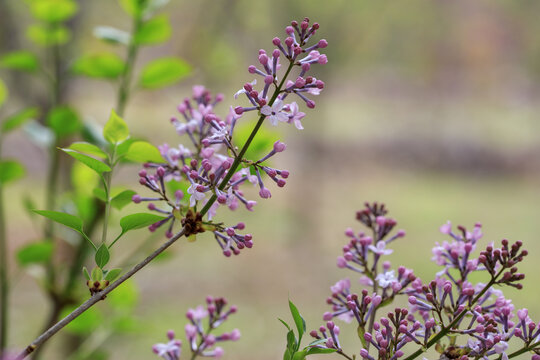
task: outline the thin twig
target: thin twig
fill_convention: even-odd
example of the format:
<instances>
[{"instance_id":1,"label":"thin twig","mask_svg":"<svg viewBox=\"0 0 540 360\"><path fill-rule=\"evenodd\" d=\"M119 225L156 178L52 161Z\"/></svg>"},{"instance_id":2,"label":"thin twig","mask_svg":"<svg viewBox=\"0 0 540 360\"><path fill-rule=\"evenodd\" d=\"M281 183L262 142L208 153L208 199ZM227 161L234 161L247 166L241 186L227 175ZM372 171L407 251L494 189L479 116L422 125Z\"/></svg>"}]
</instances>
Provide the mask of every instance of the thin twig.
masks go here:
<instances>
[{"instance_id":1,"label":"thin twig","mask_svg":"<svg viewBox=\"0 0 540 360\"><path fill-rule=\"evenodd\" d=\"M183 228L182 230L147 257L136 265L117 280L100 292L95 294L89 299L60 321L46 331L37 338L22 352L14 359L17 360L21 360L25 358L64 327L80 315L100 301L105 299L108 294L121 284L127 280L140 270L151 262L155 258L169 247L184 235L185 231Z\"/></svg>"}]
</instances>

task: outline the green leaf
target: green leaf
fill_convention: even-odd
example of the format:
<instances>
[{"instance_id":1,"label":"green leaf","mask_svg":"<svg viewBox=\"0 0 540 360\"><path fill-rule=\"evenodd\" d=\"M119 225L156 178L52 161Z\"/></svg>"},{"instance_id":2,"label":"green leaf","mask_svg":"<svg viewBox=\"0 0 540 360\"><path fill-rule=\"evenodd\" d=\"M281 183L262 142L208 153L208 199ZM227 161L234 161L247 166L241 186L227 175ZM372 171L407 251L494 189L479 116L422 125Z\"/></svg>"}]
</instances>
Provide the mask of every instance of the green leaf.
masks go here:
<instances>
[{"instance_id":1,"label":"green leaf","mask_svg":"<svg viewBox=\"0 0 540 360\"><path fill-rule=\"evenodd\" d=\"M296 338L293 330L290 330L287 334L287 347L291 352L291 354L294 354L296 351L298 347L298 342Z\"/></svg>"},{"instance_id":2,"label":"green leaf","mask_svg":"<svg viewBox=\"0 0 540 360\"><path fill-rule=\"evenodd\" d=\"M105 276L105 280L112 282L117 279L120 275L122 271L123 270L119 268L115 268L108 271L107 272Z\"/></svg>"},{"instance_id":3,"label":"green leaf","mask_svg":"<svg viewBox=\"0 0 540 360\"><path fill-rule=\"evenodd\" d=\"M110 258L110 254L108 248L106 244L102 243L99 247L95 255L95 261L97 266L102 269L108 263Z\"/></svg>"},{"instance_id":4,"label":"green leaf","mask_svg":"<svg viewBox=\"0 0 540 360\"><path fill-rule=\"evenodd\" d=\"M108 304L112 307L117 310L130 310L134 308L137 304L139 299L139 292L135 283L133 280L127 280L116 288L114 291L109 294L107 298Z\"/></svg>"},{"instance_id":5,"label":"green leaf","mask_svg":"<svg viewBox=\"0 0 540 360\"><path fill-rule=\"evenodd\" d=\"M33 210L35 213L50 219L54 221L64 225L78 232L83 233L83 224L81 219L73 215L61 212L45 210Z\"/></svg>"},{"instance_id":6,"label":"green leaf","mask_svg":"<svg viewBox=\"0 0 540 360\"><path fill-rule=\"evenodd\" d=\"M127 205L132 202L132 198L136 193L135 191L131 190L125 190L123 191L112 198L111 203L112 206L117 209L120 210Z\"/></svg>"},{"instance_id":7,"label":"green leaf","mask_svg":"<svg viewBox=\"0 0 540 360\"><path fill-rule=\"evenodd\" d=\"M130 34L124 31L108 26L98 26L94 28L93 35L97 38L106 42L113 44L119 44L128 45L130 40Z\"/></svg>"},{"instance_id":8,"label":"green leaf","mask_svg":"<svg viewBox=\"0 0 540 360\"><path fill-rule=\"evenodd\" d=\"M145 141L134 141L130 146L126 154L126 159L136 162L141 163L151 162L154 163L164 163L165 161L161 155L160 151L153 145Z\"/></svg>"},{"instance_id":9,"label":"green leaf","mask_svg":"<svg viewBox=\"0 0 540 360\"><path fill-rule=\"evenodd\" d=\"M59 106L52 109L47 115L47 124L54 132L58 137L64 137L75 133L81 130L82 126L77 113L74 109L67 106Z\"/></svg>"},{"instance_id":10,"label":"green leaf","mask_svg":"<svg viewBox=\"0 0 540 360\"><path fill-rule=\"evenodd\" d=\"M111 168L106 164L98 160L86 155L77 152L73 150L62 148L61 150L87 166L96 172L101 175L104 172L110 172Z\"/></svg>"},{"instance_id":11,"label":"green leaf","mask_svg":"<svg viewBox=\"0 0 540 360\"><path fill-rule=\"evenodd\" d=\"M107 158L107 154L97 146L93 144L86 142L74 142L66 149L69 149L86 154L104 159Z\"/></svg>"},{"instance_id":12,"label":"green leaf","mask_svg":"<svg viewBox=\"0 0 540 360\"><path fill-rule=\"evenodd\" d=\"M25 173L24 167L18 162L14 160L5 160L0 162L0 184L6 184L13 181L17 180L23 177Z\"/></svg>"},{"instance_id":13,"label":"green leaf","mask_svg":"<svg viewBox=\"0 0 540 360\"><path fill-rule=\"evenodd\" d=\"M306 350L302 350L297 352L293 355L292 360L304 360L306 356L307 351Z\"/></svg>"},{"instance_id":14,"label":"green leaf","mask_svg":"<svg viewBox=\"0 0 540 360\"><path fill-rule=\"evenodd\" d=\"M298 331L299 337L299 343L301 340L303 335L306 330L306 326L305 321L300 314L296 306L289 299L289 307L296 326Z\"/></svg>"},{"instance_id":15,"label":"green leaf","mask_svg":"<svg viewBox=\"0 0 540 360\"><path fill-rule=\"evenodd\" d=\"M36 107L26 108L21 110L5 119L5 120L2 124L1 128L4 133L11 131L19 127L27 121L31 119L36 119L39 115L39 109Z\"/></svg>"},{"instance_id":16,"label":"green leaf","mask_svg":"<svg viewBox=\"0 0 540 360\"><path fill-rule=\"evenodd\" d=\"M34 72L38 69L39 63L38 58L32 53L28 51L14 51L4 55L0 59L0 66L6 68L10 69L30 72Z\"/></svg>"},{"instance_id":17,"label":"green leaf","mask_svg":"<svg viewBox=\"0 0 540 360\"><path fill-rule=\"evenodd\" d=\"M84 277L88 280L92 279L91 278L87 268L85 267L84 266L82 270Z\"/></svg>"},{"instance_id":18,"label":"green leaf","mask_svg":"<svg viewBox=\"0 0 540 360\"><path fill-rule=\"evenodd\" d=\"M325 348L312 347L307 351L306 355L322 354L326 354L333 353L337 351L337 349Z\"/></svg>"},{"instance_id":19,"label":"green leaf","mask_svg":"<svg viewBox=\"0 0 540 360\"><path fill-rule=\"evenodd\" d=\"M125 156L127 153L131 144L135 142L136 141L140 141L133 138L129 138L117 146L116 151L117 157L120 159L125 161Z\"/></svg>"},{"instance_id":20,"label":"green leaf","mask_svg":"<svg viewBox=\"0 0 540 360\"><path fill-rule=\"evenodd\" d=\"M103 278L103 272L101 268L97 266L95 266L92 271L91 274L91 280L94 281L101 281Z\"/></svg>"},{"instance_id":21,"label":"green leaf","mask_svg":"<svg viewBox=\"0 0 540 360\"><path fill-rule=\"evenodd\" d=\"M74 63L72 70L77 74L90 77L109 79L116 79L123 73L125 65L124 60L114 53L101 53L99 54L87 55L80 58Z\"/></svg>"},{"instance_id":22,"label":"green leaf","mask_svg":"<svg viewBox=\"0 0 540 360\"><path fill-rule=\"evenodd\" d=\"M16 255L18 262L21 266L25 266L36 263L43 263L48 262L51 258L53 252L54 246L52 242L46 241L41 241L33 243L24 246L18 250Z\"/></svg>"},{"instance_id":23,"label":"green leaf","mask_svg":"<svg viewBox=\"0 0 540 360\"><path fill-rule=\"evenodd\" d=\"M292 359L292 355L290 350L287 348L284 353L283 358L283 360L290 360Z\"/></svg>"},{"instance_id":24,"label":"green leaf","mask_svg":"<svg viewBox=\"0 0 540 360\"><path fill-rule=\"evenodd\" d=\"M3 104L7 98L8 94L8 92L7 88L2 80L0 78L0 106L1 108Z\"/></svg>"},{"instance_id":25,"label":"green leaf","mask_svg":"<svg viewBox=\"0 0 540 360\"><path fill-rule=\"evenodd\" d=\"M120 4L122 8L123 8L125 12L134 17L137 17L141 15L145 8L148 1L149 0L119 0Z\"/></svg>"},{"instance_id":26,"label":"green leaf","mask_svg":"<svg viewBox=\"0 0 540 360\"><path fill-rule=\"evenodd\" d=\"M290 326L283 320L279 318L278 319L288 330L289 331L291 330Z\"/></svg>"},{"instance_id":27,"label":"green leaf","mask_svg":"<svg viewBox=\"0 0 540 360\"><path fill-rule=\"evenodd\" d=\"M115 244L117 240L121 238L125 233L129 231L143 228L153 224L161 220L165 219L165 217L153 214L145 213L136 213L134 214L128 215L120 219L120 225L122 230L118 237L113 241L109 247L110 248Z\"/></svg>"},{"instance_id":28,"label":"green leaf","mask_svg":"<svg viewBox=\"0 0 540 360\"><path fill-rule=\"evenodd\" d=\"M145 213L137 213L129 215L124 217L120 220L120 224L123 233L132 230L143 228L155 223L161 220L165 219L165 217L153 214Z\"/></svg>"},{"instance_id":29,"label":"green leaf","mask_svg":"<svg viewBox=\"0 0 540 360\"><path fill-rule=\"evenodd\" d=\"M150 62L143 67L139 82L143 88L151 89L155 89L171 85L175 83L189 75L191 71L191 66L183 60L176 58L162 58Z\"/></svg>"},{"instance_id":30,"label":"green leaf","mask_svg":"<svg viewBox=\"0 0 540 360\"><path fill-rule=\"evenodd\" d=\"M72 17L77 11L78 7L75 1L69 0L40 0L38 1L32 1L30 4L31 11L35 18L42 21L53 23L64 21Z\"/></svg>"},{"instance_id":31,"label":"green leaf","mask_svg":"<svg viewBox=\"0 0 540 360\"><path fill-rule=\"evenodd\" d=\"M38 45L45 47L56 45L62 45L68 42L71 37L71 33L69 29L63 26L55 26L54 28L50 28L46 26L40 24L36 24L29 27L26 34L29 39Z\"/></svg>"},{"instance_id":32,"label":"green leaf","mask_svg":"<svg viewBox=\"0 0 540 360\"><path fill-rule=\"evenodd\" d=\"M46 210L31 210L35 213L45 217L51 220L64 225L78 232L97 250L96 246L93 243L83 231L83 224L81 219L73 215L61 212L52 211Z\"/></svg>"},{"instance_id":33,"label":"green leaf","mask_svg":"<svg viewBox=\"0 0 540 360\"><path fill-rule=\"evenodd\" d=\"M110 117L103 130L103 136L109 143L113 144L117 144L122 142L126 140L129 136L129 130L127 125L123 119L119 116L112 109Z\"/></svg>"},{"instance_id":34,"label":"green leaf","mask_svg":"<svg viewBox=\"0 0 540 360\"><path fill-rule=\"evenodd\" d=\"M170 23L168 18L166 15L162 15L149 20L142 24L142 25L137 32L134 37L134 41L139 45L144 45L159 44L167 41L170 37L172 31Z\"/></svg>"}]
</instances>

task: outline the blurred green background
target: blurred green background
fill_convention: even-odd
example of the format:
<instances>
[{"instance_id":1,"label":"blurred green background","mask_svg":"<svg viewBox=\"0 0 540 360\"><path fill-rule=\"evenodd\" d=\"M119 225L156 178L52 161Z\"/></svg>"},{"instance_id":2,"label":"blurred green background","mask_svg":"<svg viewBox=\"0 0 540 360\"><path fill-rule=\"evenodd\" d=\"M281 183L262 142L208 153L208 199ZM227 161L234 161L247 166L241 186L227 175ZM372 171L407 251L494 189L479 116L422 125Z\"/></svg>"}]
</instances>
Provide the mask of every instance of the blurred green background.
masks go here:
<instances>
[{"instance_id":1,"label":"blurred green background","mask_svg":"<svg viewBox=\"0 0 540 360\"><path fill-rule=\"evenodd\" d=\"M429 280L438 269L430 260L432 243L445 240L437 228L447 220L470 227L478 221L484 225L485 241L523 240L530 255L519 269L527 274L522 292L511 292L516 308L529 307L532 319L540 319L540 288L535 280L540 252L538 238L540 203L540 123L538 119L540 87L539 1L456 0L452 1L411 0L407 1L281 0L172 0L165 9L173 24L172 42L141 51L141 62L166 54L181 56L195 68L194 74L179 85L165 90L136 94L124 115L132 131L157 143L180 141L168 121L180 101L191 93L191 85L202 84L227 96L220 113L227 113L229 105L244 105L231 97L245 82L254 79L245 69L255 62L258 48L270 49L273 36L284 36L283 28L293 19L309 18L322 24L318 35L329 40L328 64L313 71L326 85L314 111L307 111L303 132L284 125L278 128L289 148L275 164L292 172L285 189L273 189L271 201L260 201L254 214L241 210L231 214L222 211L219 217L233 221L243 220L254 235L255 247L233 259L223 258L212 238L203 236L195 243L179 242L170 251L173 256L138 273L133 285L141 291L136 305L119 310L99 304L106 311L127 311L137 322L128 334L114 335L98 325L85 343L88 349L104 347L112 351L114 359L152 359L151 344L165 340L165 331L170 328L183 333L185 310L202 302L207 294L224 297L241 308L228 324L242 330L242 340L225 346L225 359L281 359L285 341L284 327L275 318L288 318L287 297L294 300L312 330L321 324L330 285L342 277L350 277L357 290L356 275L334 267L345 241L343 230L349 226L360 229L353 216L366 200L385 202L408 236L394 244L393 264L414 268L421 279ZM40 200L47 155L20 134L10 137L4 145L5 155L21 159L30 171L25 181L8 193L10 252L34 239L36 234L19 201L27 193ZM37 334L47 308L34 278L40 275L39 268L17 269L13 260L11 273L14 281L11 315L13 348L22 347ZM93 26L108 25L129 29L130 19L113 0L79 1L80 11L72 25L76 39L68 50L74 56L110 48L91 37ZM64 91L83 116L104 124L114 103L115 92L107 82L75 78ZM30 19L25 3L19 0L0 0L0 51L31 47L23 34ZM6 72L1 75L11 87L13 108L38 102L43 91L39 84ZM119 262L149 235L143 230L132 234L115 251L112 258ZM125 167L114 181L137 190L137 167ZM353 327L341 335L350 353L359 354ZM46 358L56 359L55 351L67 341L60 337L53 339ZM69 246L57 257L69 256ZM143 255L127 260L135 264Z\"/></svg>"}]
</instances>

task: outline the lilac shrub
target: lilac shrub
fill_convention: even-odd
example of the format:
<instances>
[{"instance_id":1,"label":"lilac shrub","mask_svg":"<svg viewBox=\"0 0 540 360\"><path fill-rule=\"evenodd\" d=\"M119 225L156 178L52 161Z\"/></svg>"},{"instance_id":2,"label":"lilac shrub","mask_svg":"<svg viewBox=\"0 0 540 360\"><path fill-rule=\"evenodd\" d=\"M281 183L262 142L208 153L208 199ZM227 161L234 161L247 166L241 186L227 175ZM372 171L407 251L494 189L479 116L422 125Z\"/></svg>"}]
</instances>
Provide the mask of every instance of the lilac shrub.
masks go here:
<instances>
[{"instance_id":1,"label":"lilac shrub","mask_svg":"<svg viewBox=\"0 0 540 360\"><path fill-rule=\"evenodd\" d=\"M224 354L224 350L215 344L227 341L237 341L240 337L240 331L237 329L217 335L211 333L226 321L230 315L237 312L236 306L226 307L227 303L224 298L215 298L208 296L206 299L206 307L200 305L193 309L187 310L186 317L190 322L185 326L185 333L187 342L191 351L191 359L195 359L198 356L219 358ZM167 332L168 342L155 344L152 349L154 353L166 360L180 360L182 343L180 340L176 339L174 331L170 330Z\"/></svg>"},{"instance_id":2,"label":"lilac shrub","mask_svg":"<svg viewBox=\"0 0 540 360\"><path fill-rule=\"evenodd\" d=\"M139 183L155 194L147 197L137 194L132 197L136 204L147 200L149 209L164 215L164 219L151 225L150 231L167 225L166 236L172 239L176 223L183 228L184 235L193 240L196 234L210 230L225 256L238 255L242 249L253 247L252 235L242 233L246 226L242 221L230 226L213 220L221 206L234 210L241 206L252 212L257 202L246 197L243 188L250 185L258 187L259 198L271 199L270 181L279 187L284 187L290 171L272 167L267 161L286 149L286 144L277 140L264 156L258 159L245 159L244 155L260 127L265 120L275 127L279 123L293 124L298 130L303 128L301 121L305 116L296 101L301 101L310 109L315 108L315 102L307 96L318 96L324 87L324 82L308 74L314 64L327 64L327 57L318 50L327 47L327 40L321 40L308 44L319 27L317 23L311 25L306 17L301 23L294 21L285 29L287 36L284 41L277 37L272 40L275 49L269 53L261 49L258 54L259 66L250 65L248 71L262 80L262 84L256 91L257 79L243 85L234 97L244 96L250 105L231 107L222 118L216 114L215 109L225 98L220 94L214 96L202 86L194 86L192 99L187 98L177 106L179 116L171 118L171 123L178 134L186 140L178 146L161 145L159 149L165 162L147 163L139 173ZM259 118L251 134L242 148L238 147L235 130L238 122L244 121L243 116L255 111ZM294 68L298 69L297 75L291 75ZM167 188L177 189L171 195Z\"/></svg>"},{"instance_id":3,"label":"lilac shrub","mask_svg":"<svg viewBox=\"0 0 540 360\"><path fill-rule=\"evenodd\" d=\"M364 359L415 359L432 347L440 354L440 359L509 359L525 353L531 353L533 360L540 360L540 325L530 319L527 308L517 310L510 299L506 298L499 288L507 286L521 289L524 275L518 272L517 264L528 254L520 240L512 244L504 238L498 247L492 242L482 247L479 242L482 237L481 224L476 224L471 232L459 225L454 231L450 222L441 226L440 231L450 239L434 246L432 260L442 268L431 281L425 282L414 275L413 271L402 266L395 268L383 258L393 251L388 247L392 242L406 235L402 230L393 233L397 221L388 217L384 204L366 204L365 209L358 212L356 217L368 230L358 233L348 228L345 233L349 240L337 262L339 268L351 270L359 274L359 282L363 288L359 293L352 291L350 279L339 280L331 289L331 296L326 300L332 309L322 315L327 324L309 333L318 342L315 346L321 349L331 349L350 360L354 358L342 349L339 341L340 329L333 321L355 322L362 347L358 353ZM397 307L381 317L377 313L393 302L397 296L407 296L408 308ZM471 278L483 277L487 282L476 282ZM516 350L511 350L511 343L516 344Z\"/></svg>"}]
</instances>

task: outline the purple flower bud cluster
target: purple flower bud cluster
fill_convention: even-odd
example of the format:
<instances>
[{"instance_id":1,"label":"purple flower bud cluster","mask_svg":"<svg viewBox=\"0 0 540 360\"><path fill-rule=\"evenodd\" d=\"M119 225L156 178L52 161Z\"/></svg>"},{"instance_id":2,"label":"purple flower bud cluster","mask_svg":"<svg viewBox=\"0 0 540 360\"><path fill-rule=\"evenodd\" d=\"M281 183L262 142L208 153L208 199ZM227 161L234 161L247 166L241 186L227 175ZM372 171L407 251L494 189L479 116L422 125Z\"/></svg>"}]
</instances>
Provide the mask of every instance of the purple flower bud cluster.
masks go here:
<instances>
[{"instance_id":1,"label":"purple flower bud cluster","mask_svg":"<svg viewBox=\"0 0 540 360\"><path fill-rule=\"evenodd\" d=\"M508 359L527 352L533 352L532 360L540 360L540 323L535 323L529 318L527 309L515 310L511 300L505 298L502 291L493 286L510 286L521 290L524 275L518 272L517 265L528 254L520 240L512 244L505 238L497 249L492 242L475 256L475 251L482 236L481 225L477 223L470 232L460 225L454 233L450 222L440 227L440 231L452 238L433 248L433 261L444 268L426 285L408 269L402 266L397 269L397 277L388 262L381 263L381 257L390 253L387 244L405 234L402 230L391 236L396 221L386 216L387 212L383 204L366 204L365 209L357 213L357 219L370 230L368 234L347 229L345 233L350 240L343 248L344 255L338 258L338 268L347 268L361 274L360 283L365 287L359 295L351 292L351 283L349 279L339 280L331 289L332 295L326 300L333 310L323 314L323 319L333 326L332 319L337 318L349 322L356 319L358 333L362 340L361 357L365 359L397 359L405 356L409 360L419 357L425 350L434 347L441 355L441 359ZM320 342L316 346L331 349L337 349L339 353L350 359L340 347L336 332L332 333L323 326L318 331L309 333ZM408 295L409 309L398 308L377 320L377 311L392 302L397 295ZM469 276L484 272L489 281L485 283L473 283ZM510 340L522 344L515 352L510 351Z\"/></svg>"},{"instance_id":2,"label":"purple flower bud cluster","mask_svg":"<svg viewBox=\"0 0 540 360\"><path fill-rule=\"evenodd\" d=\"M273 43L276 47L270 57L264 50L260 50L258 59L261 67L249 66L249 73L263 76L264 87L258 91L254 88L257 82L247 83L236 93L235 98L244 93L252 107L230 107L226 117L219 117L214 110L216 105L224 99L223 95L212 96L203 86L194 86L192 99L187 98L176 108L181 116L172 118L171 122L178 134L187 136L189 142L173 148L166 144L158 147L165 162L146 164L139 174L139 183L154 193L152 197L132 196L135 203L146 201L149 209L165 215L164 219L150 226L151 231L168 224L166 234L169 238L174 236L174 227L177 222L181 223L187 237L211 230L224 255L238 254L242 248L251 248L253 244L251 234L240 235L237 231L245 229L243 223L228 227L212 221L219 207L223 206L233 210L242 205L248 210L252 211L257 202L246 198L242 187L248 184L258 187L259 196L263 199L269 199L272 195L270 189L266 186L264 177L270 178L278 187L284 187L290 171L271 167L267 161L278 153L285 151L286 145L278 140L260 160L243 158L259 128L266 119L274 126L279 122L293 123L298 129L303 129L301 120L305 115L294 100L286 105L284 101L289 94L295 94L306 103L308 108L313 108L316 104L305 95L318 95L324 87L324 82L306 74L314 64L325 64L328 58L318 51L328 45L325 39L311 45L307 44L320 26L316 23L310 25L307 18L300 23L294 21L286 29L287 37L283 43L279 38L274 38ZM238 144L234 130L242 114L256 110L260 118L245 144ZM294 78L291 71L295 67L299 67L299 74ZM281 61L285 57L286 70L281 70ZM158 202L164 205L158 208Z\"/></svg>"},{"instance_id":3,"label":"purple flower bud cluster","mask_svg":"<svg viewBox=\"0 0 540 360\"><path fill-rule=\"evenodd\" d=\"M314 330L310 331L310 335L317 340L312 347L315 347L323 349L332 349L341 350L341 348L338 337L340 333L340 329L333 321L328 321L325 326L321 326L318 331Z\"/></svg>"},{"instance_id":4,"label":"purple flower bud cluster","mask_svg":"<svg viewBox=\"0 0 540 360\"><path fill-rule=\"evenodd\" d=\"M199 305L194 309L189 309L186 314L189 323L185 327L186 338L191 350L191 360L198 356L219 358L224 354L224 350L215 344L225 341L237 341L240 337L240 331L237 329L217 335L211 333L228 319L229 315L236 313L237 309L234 305L227 309L227 303L225 299L221 298L215 298L208 296L206 299L206 306ZM181 341L174 339L174 333L172 330L167 333L169 340L166 344L161 343L153 346L153 352L167 360L179 360L181 351ZM204 326L203 322L207 323Z\"/></svg>"},{"instance_id":5,"label":"purple flower bud cluster","mask_svg":"<svg viewBox=\"0 0 540 360\"><path fill-rule=\"evenodd\" d=\"M331 289L332 295L327 300L327 304L331 305L333 311L323 314L323 320L331 320L334 316L348 322L356 319L359 326L365 326L380 305L391 301L396 295L401 294L408 285L417 279L411 270L401 266L396 271L391 269L390 261L381 261L383 256L390 254L393 250L386 247L393 241L406 235L403 230L397 231L394 235L390 235L396 224L395 220L385 216L387 212L384 205L376 203L371 204L365 203L365 209L357 212L357 219L367 227L371 235L368 235L364 232L356 233L351 227L344 232L350 242L343 247L343 256L338 257L337 264L338 268L345 268L361 273L360 284L373 289L370 293L366 288L362 290L361 295L350 292L350 279L339 280Z\"/></svg>"}]
</instances>

